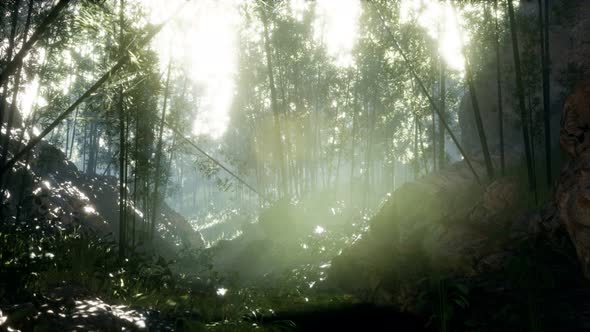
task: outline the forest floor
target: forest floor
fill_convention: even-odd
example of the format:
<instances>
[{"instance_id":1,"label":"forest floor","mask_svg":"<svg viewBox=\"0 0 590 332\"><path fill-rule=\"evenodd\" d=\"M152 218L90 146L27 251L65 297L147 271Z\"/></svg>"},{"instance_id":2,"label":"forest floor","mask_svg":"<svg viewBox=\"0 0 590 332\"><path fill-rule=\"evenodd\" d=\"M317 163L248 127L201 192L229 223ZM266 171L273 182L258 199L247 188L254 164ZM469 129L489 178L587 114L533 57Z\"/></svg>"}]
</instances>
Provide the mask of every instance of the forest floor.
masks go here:
<instances>
[{"instance_id":1,"label":"forest floor","mask_svg":"<svg viewBox=\"0 0 590 332\"><path fill-rule=\"evenodd\" d=\"M242 244L224 241L218 248L181 250L175 260L167 260L157 255L145 253L131 253L125 261L120 261L116 254L116 243L107 237L101 237L69 227L62 228L39 221L25 223L6 222L0 225L1 264L4 268L0 270L0 331L120 331L199 331L203 330L226 331L265 330L309 330L353 327L364 328L380 326L394 321L406 331L421 331L427 321L416 314L402 313L395 305L377 306L369 304L357 297L323 286L325 263L343 243L344 231L329 230L319 234L312 232L291 243L280 251L289 250L294 258L279 268L268 270L276 261L271 260L244 272L249 275L258 268L256 276L247 280L228 270L216 271L214 259L231 252L234 245L241 249ZM269 247L259 245L260 241L244 241L248 255L261 255L261 251ZM277 239L268 243L278 248Z\"/></svg>"},{"instance_id":2,"label":"forest floor","mask_svg":"<svg viewBox=\"0 0 590 332\"><path fill-rule=\"evenodd\" d=\"M157 311L152 311L140 308L135 308L122 304L109 304L93 294L86 289L71 283L49 290L44 294L36 294L27 302L0 306L0 321L4 326L23 331L98 331L147 330L148 326L150 330L161 331L174 331L174 322L160 315Z\"/></svg>"},{"instance_id":3,"label":"forest floor","mask_svg":"<svg viewBox=\"0 0 590 332\"><path fill-rule=\"evenodd\" d=\"M366 231L375 215L359 207L349 206L325 192L307 199L277 202L259 216L257 223L245 223L242 236L230 241L220 241L208 250L185 241L181 246L171 245L180 236L168 236L168 246L130 251L125 260L118 259L116 243L111 235L98 234L88 228L59 222L60 217L36 218L21 223L11 219L0 224L0 331L86 331L149 330L153 331L344 330L376 330L384 325L399 331L581 331L590 329L590 286L579 267L574 249L563 227L518 239L508 238L510 248L500 258L503 263L486 272L474 274L443 273L430 268L437 256L423 250L431 245L423 241L439 242L444 234L427 227L406 230L405 251L381 253L385 265L377 268L392 268L391 280L380 279L372 289L344 290L333 282L331 263L344 249L352 247ZM71 181L75 177L83 189L83 179L58 156L52 167L46 162L38 167L37 175L50 174L47 178L38 178L35 184L46 188L51 212L67 202L63 197L74 188ZM114 186L98 176L91 184L103 195L111 197ZM68 207L83 209L92 201L72 200ZM492 223L498 232L503 230L503 224ZM60 170L61 179L51 175L55 169ZM181 220L171 211L165 211L172 219ZM369 277L378 275L376 271L369 271ZM62 170L70 168L70 175Z\"/></svg>"},{"instance_id":4,"label":"forest floor","mask_svg":"<svg viewBox=\"0 0 590 332\"><path fill-rule=\"evenodd\" d=\"M415 292L406 302L414 307L403 307L404 302L371 304L371 294L348 294L321 280L324 270L321 266L324 256L333 255L345 232L337 232L336 228L299 239L309 247L291 253L304 257L281 271L269 271L246 282L236 275L215 271L211 260L220 249L184 251L174 262L146 254L133 254L123 263L113 253L114 243L89 235L71 232L44 233L44 237L31 235L39 231L33 224L25 231L4 224L1 231L3 246L2 259L3 268L0 272L0 331L120 331L172 331L325 330L377 330L383 326L391 326L392 331L584 331L590 327L590 286L580 271L572 248L561 229L550 241L541 237L523 241L506 269L475 276L449 276L444 279L445 292L441 293L433 278L409 280ZM270 247L257 244L248 250L250 255L259 254ZM557 248L551 244L558 237L564 240L564 246ZM68 252L77 251L87 259L77 260ZM32 254L29 248L42 245L43 250ZM328 253L322 253L321 247L332 246ZM444 304L444 312L440 311L440 295Z\"/></svg>"}]
</instances>

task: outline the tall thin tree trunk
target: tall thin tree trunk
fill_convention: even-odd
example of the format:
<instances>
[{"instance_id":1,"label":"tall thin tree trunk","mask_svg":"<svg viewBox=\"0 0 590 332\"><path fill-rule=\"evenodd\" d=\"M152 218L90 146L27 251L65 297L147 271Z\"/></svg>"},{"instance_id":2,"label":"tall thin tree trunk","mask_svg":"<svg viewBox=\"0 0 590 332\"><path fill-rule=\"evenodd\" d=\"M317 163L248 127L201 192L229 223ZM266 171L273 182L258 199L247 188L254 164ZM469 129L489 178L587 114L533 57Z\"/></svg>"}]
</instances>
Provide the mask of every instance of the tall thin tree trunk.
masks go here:
<instances>
[{"instance_id":1,"label":"tall thin tree trunk","mask_svg":"<svg viewBox=\"0 0 590 332\"><path fill-rule=\"evenodd\" d=\"M69 155L68 151L70 144L70 135L71 121L69 118L66 122L66 141L64 155L67 157Z\"/></svg>"},{"instance_id":2,"label":"tall thin tree trunk","mask_svg":"<svg viewBox=\"0 0 590 332\"><path fill-rule=\"evenodd\" d=\"M75 138L76 132L77 122L78 116L78 112L79 108L76 108L76 112L75 112L73 125L72 136L71 145L69 151L69 155L66 157L71 160L72 156L72 152L74 145Z\"/></svg>"},{"instance_id":3,"label":"tall thin tree trunk","mask_svg":"<svg viewBox=\"0 0 590 332\"><path fill-rule=\"evenodd\" d=\"M113 66L90 87L73 103L55 119L38 135L32 138L23 149L18 152L4 165L0 165L0 174L4 174L16 164L21 158L25 156L44 138L48 135L82 103L100 88L103 84L117 73L129 60L129 53L124 53ZM137 47L141 48L151 41L156 34L160 32L165 25L169 21L167 20L151 29L146 36L140 39L137 43Z\"/></svg>"},{"instance_id":4,"label":"tall thin tree trunk","mask_svg":"<svg viewBox=\"0 0 590 332\"><path fill-rule=\"evenodd\" d=\"M537 177L537 171L535 151L536 150L535 143L534 121L533 116L533 111L532 98L531 96L533 92L531 88L528 95L529 121L529 126L530 130L529 134L531 139L531 156L533 165L532 166L533 174L533 178L536 179ZM534 198L536 205L538 202L538 193L536 190L534 193Z\"/></svg>"},{"instance_id":5,"label":"tall thin tree trunk","mask_svg":"<svg viewBox=\"0 0 590 332\"><path fill-rule=\"evenodd\" d=\"M154 180L155 178L152 211L153 211L152 215L151 232L150 237L153 239L155 235L155 228L157 222L160 196L158 192L161 179L161 162L163 142L163 132L165 124L167 104L169 95L169 88L171 68L171 62L169 62L167 70L167 76L165 86L162 115L160 123L157 147L156 151L155 164L155 173Z\"/></svg>"},{"instance_id":6,"label":"tall thin tree trunk","mask_svg":"<svg viewBox=\"0 0 590 332\"><path fill-rule=\"evenodd\" d=\"M128 210L131 206L129 203L129 189L128 191L129 185L128 175L129 169L129 146L130 120L130 113L128 110L126 113L125 140L125 157L124 180L125 186L124 197L126 205L126 216L125 228L126 240L128 243L128 239L127 235L129 231L128 216L129 215ZM98 135L97 124L93 122L93 132L92 145L93 149L91 153L92 153L93 160L91 172L94 176L97 162L96 154L99 150L98 141ZM135 216L135 211L131 208L131 213Z\"/></svg>"},{"instance_id":7,"label":"tall thin tree trunk","mask_svg":"<svg viewBox=\"0 0 590 332\"><path fill-rule=\"evenodd\" d=\"M123 91L121 87L118 92L119 98L118 102L119 124L119 140L120 144L119 153L119 254L121 259L125 258L126 244L126 208L125 193L126 189L125 178L125 121L123 101Z\"/></svg>"},{"instance_id":8,"label":"tall thin tree trunk","mask_svg":"<svg viewBox=\"0 0 590 332\"><path fill-rule=\"evenodd\" d=\"M439 170L438 159L439 157L437 151L438 141L436 121L437 113L432 106L432 121L431 125L432 135L432 172ZM431 46L431 58L432 58L430 75L431 79L431 93L434 98L436 98L436 82L437 73L436 63L440 61L434 61L437 56L436 48ZM443 110L439 108L439 113L442 114Z\"/></svg>"},{"instance_id":9,"label":"tall thin tree trunk","mask_svg":"<svg viewBox=\"0 0 590 332\"><path fill-rule=\"evenodd\" d=\"M11 113L16 110L15 103L16 103L20 82L20 75L22 67L20 64L16 69L17 73L15 78L10 108L8 117L6 113L7 107L8 81L3 82L2 87L2 93L0 103L0 128L2 128L6 116L9 120L6 121L6 135L2 141L2 147L0 161L0 165L5 165L9 151L9 146L11 134L11 121L13 117ZM8 42L7 61L10 61L16 44L16 34L19 12L20 0L14 0L11 16L11 25L10 36ZM7 177L3 175L0 179L0 185L2 197L4 196L4 188ZM30 20L30 12L29 14L28 23Z\"/></svg>"},{"instance_id":10,"label":"tall thin tree trunk","mask_svg":"<svg viewBox=\"0 0 590 332\"><path fill-rule=\"evenodd\" d=\"M20 3L20 0L14 0L12 9L11 14L11 25L10 34L8 40L8 45L6 59L7 62L10 62L12 57L16 42L16 32L18 21L18 15ZM0 104L0 125L4 123L5 111L7 106L8 84L8 79L2 83L2 92ZM19 66L14 69L19 70L20 66Z\"/></svg>"},{"instance_id":11,"label":"tall thin tree trunk","mask_svg":"<svg viewBox=\"0 0 590 332\"><path fill-rule=\"evenodd\" d=\"M414 159L414 177L417 178L419 174L419 165L418 140L418 119L416 116L414 119L414 137L413 141Z\"/></svg>"},{"instance_id":12,"label":"tall thin tree trunk","mask_svg":"<svg viewBox=\"0 0 590 332\"><path fill-rule=\"evenodd\" d=\"M482 118L473 75L472 67L469 60L469 56L461 35L459 37L463 55L465 60L465 72L471 101L477 130L484 159L489 180L493 180L494 176L494 170L488 145ZM454 7L453 8L456 16L456 11Z\"/></svg>"},{"instance_id":13,"label":"tall thin tree trunk","mask_svg":"<svg viewBox=\"0 0 590 332\"><path fill-rule=\"evenodd\" d=\"M539 8L539 20L541 33L542 65L543 96L544 118L545 158L546 156L546 179L548 187L552 187L552 151L551 136L550 119L551 115L550 104L550 74L549 63L550 59L549 44L549 0L545 0L545 9L542 5L542 0L538 0Z\"/></svg>"},{"instance_id":14,"label":"tall thin tree trunk","mask_svg":"<svg viewBox=\"0 0 590 332\"><path fill-rule=\"evenodd\" d=\"M470 67L466 59L466 73L470 96L474 113L474 116L482 150L484 157L488 177L491 181L494 177L494 171L489 150L488 147L487 140L479 107L479 103L477 98L475 85Z\"/></svg>"},{"instance_id":15,"label":"tall thin tree trunk","mask_svg":"<svg viewBox=\"0 0 590 332\"><path fill-rule=\"evenodd\" d=\"M271 48L268 26L267 8L262 8L262 15L264 34L264 44L266 56L268 76L271 96L271 106L273 114L276 155L278 165L281 189L280 197L288 193L288 189L282 142L280 123L278 105L274 79Z\"/></svg>"},{"instance_id":16,"label":"tall thin tree trunk","mask_svg":"<svg viewBox=\"0 0 590 332\"><path fill-rule=\"evenodd\" d=\"M342 128L338 136L338 141L339 141L337 157L335 173L334 182L334 188L335 192L337 192L340 174L342 156L344 147L344 142L343 131Z\"/></svg>"},{"instance_id":17,"label":"tall thin tree trunk","mask_svg":"<svg viewBox=\"0 0 590 332\"><path fill-rule=\"evenodd\" d=\"M95 124L96 128L97 127L96 131L97 130L95 137L94 146L95 146L94 153L94 161L92 173L94 175L96 175L96 171L98 163L99 158L100 146L99 141L101 133L102 133L98 128L98 123Z\"/></svg>"},{"instance_id":18,"label":"tall thin tree trunk","mask_svg":"<svg viewBox=\"0 0 590 332\"><path fill-rule=\"evenodd\" d=\"M424 95L428 100L432 108L442 120L443 119L440 115L440 111L435 100L433 99L424 83L420 78L415 68L403 48L399 45L393 32L388 27L387 31L392 39L394 48L401 56L403 61L408 68L410 73L420 88ZM465 151L457 138L452 131L447 122L443 120L443 124L448 134L466 163L477 182L481 184L481 180L474 168ZM385 26L386 22L382 15L380 18Z\"/></svg>"},{"instance_id":19,"label":"tall thin tree trunk","mask_svg":"<svg viewBox=\"0 0 590 332\"><path fill-rule=\"evenodd\" d=\"M125 178L125 143L126 139L125 134L125 118L123 94L123 89L121 85L119 88L118 94L119 98L118 103L119 127L119 140L120 144L119 155L119 257L122 261L126 254L126 208L125 193L126 189ZM120 0L119 16L120 20L120 38L119 55L122 56L123 52L123 37L124 15L123 17L124 9L124 0Z\"/></svg>"},{"instance_id":20,"label":"tall thin tree trunk","mask_svg":"<svg viewBox=\"0 0 590 332\"><path fill-rule=\"evenodd\" d=\"M437 143L436 122L436 116L433 110L432 117L431 125L432 135L432 172L436 172L437 168L437 157L438 159L437 150ZM428 170L425 171L428 172Z\"/></svg>"},{"instance_id":21,"label":"tall thin tree trunk","mask_svg":"<svg viewBox=\"0 0 590 332\"><path fill-rule=\"evenodd\" d=\"M152 213L150 206L149 183L147 173L143 180L143 190L144 194L143 201L144 212L144 216L143 220L144 220L143 226L142 241L150 240L149 235L151 229L150 224L151 217Z\"/></svg>"},{"instance_id":22,"label":"tall thin tree trunk","mask_svg":"<svg viewBox=\"0 0 590 332\"><path fill-rule=\"evenodd\" d=\"M497 84L498 121L499 127L499 138L500 160L501 173L503 177L505 174L505 155L504 132L504 120L503 107L502 84L502 77L500 45L500 33L498 19L498 0L494 0L495 22L495 50L496 54Z\"/></svg>"},{"instance_id":23,"label":"tall thin tree trunk","mask_svg":"<svg viewBox=\"0 0 590 332\"><path fill-rule=\"evenodd\" d=\"M12 99L8 113L8 119L6 123L6 135L2 149L2 155L0 165L4 165L7 159L10 146L10 136L13 125L15 112L18 112L16 105L21 76L22 66L21 62L16 71L16 75L14 79L14 85L12 93ZM23 32L22 43L25 44L31 23L31 17L33 13L33 0L29 0L29 4L27 12L27 19L25 23L25 28ZM11 47L15 47L15 40L16 24L18 20L18 8L20 4L20 0L16 0L13 15L12 28L10 32L12 44ZM5 182L10 175L11 174L0 174L0 193L3 198L4 194L4 190ZM0 106L0 110L5 110L6 101L3 99L7 92L7 88L5 83ZM2 111L0 111L0 127L2 127L4 120ZM25 195L21 192L25 189L21 188L19 196ZM9 53L9 57L12 56L12 48ZM18 144L15 149L15 150L20 148L20 144ZM24 125L21 132L24 136ZM19 217L19 213L17 210L17 218ZM17 142L21 142L20 137ZM20 205L20 201L16 204Z\"/></svg>"},{"instance_id":24,"label":"tall thin tree trunk","mask_svg":"<svg viewBox=\"0 0 590 332\"><path fill-rule=\"evenodd\" d=\"M516 27L516 23L513 3L512 0L508 0L508 13L510 25L512 41L516 83L519 109L520 112L524 147L526 159L527 173L529 188L532 192L536 192L536 180L533 175L533 162L530 147L530 143L527 113L525 103L524 86L522 76L520 61L520 55L518 45L518 39Z\"/></svg>"},{"instance_id":25,"label":"tall thin tree trunk","mask_svg":"<svg viewBox=\"0 0 590 332\"><path fill-rule=\"evenodd\" d=\"M442 118L446 117L446 65L443 58L441 56L440 61L440 111ZM438 132L438 136L439 148L438 147L439 156L438 161L439 169L443 169L446 163L445 142L445 129L443 123L439 120Z\"/></svg>"},{"instance_id":26,"label":"tall thin tree trunk","mask_svg":"<svg viewBox=\"0 0 590 332\"><path fill-rule=\"evenodd\" d=\"M27 54L36 42L48 31L50 27L59 15L61 11L65 9L72 0L60 0L50 11L43 21L41 22L36 30L31 37L23 45L18 53L9 62L0 73L0 86L5 84L10 76L14 74L17 69L22 63Z\"/></svg>"},{"instance_id":27,"label":"tall thin tree trunk","mask_svg":"<svg viewBox=\"0 0 590 332\"><path fill-rule=\"evenodd\" d=\"M92 119L88 119L88 124L90 128L89 132L88 145L88 152L87 150L88 157L88 161L86 169L86 174L91 175L95 175L96 165L96 151L98 148L96 143L98 134L97 131L97 127L96 122Z\"/></svg>"},{"instance_id":28,"label":"tall thin tree trunk","mask_svg":"<svg viewBox=\"0 0 590 332\"><path fill-rule=\"evenodd\" d=\"M417 134L416 138L419 143L420 147L420 152L423 157L422 160L423 161L423 165L424 173L427 173L428 169L428 164L426 156L426 151L422 137L422 130L420 122L418 117L417 124ZM420 167L419 163L420 159L418 159L418 166L417 164L418 170L418 176L420 172Z\"/></svg>"},{"instance_id":29,"label":"tall thin tree trunk","mask_svg":"<svg viewBox=\"0 0 590 332\"><path fill-rule=\"evenodd\" d=\"M370 180L371 175L372 171L371 155L372 145L372 134L374 129L373 120L375 109L370 100L365 99L364 103L367 120L366 144L365 151L365 164L363 169L365 170L365 174L364 178L365 182L364 189L365 193L364 200L364 207L368 208L370 200L370 194L372 191Z\"/></svg>"},{"instance_id":30,"label":"tall thin tree trunk","mask_svg":"<svg viewBox=\"0 0 590 332\"><path fill-rule=\"evenodd\" d=\"M354 195L354 179L356 156L355 157L356 143L356 137L358 124L357 123L357 115L358 111L357 107L358 103L358 92L356 86L354 90L353 105L353 116L352 123L351 146L351 156L350 179L350 194L351 204L353 203Z\"/></svg>"},{"instance_id":31,"label":"tall thin tree trunk","mask_svg":"<svg viewBox=\"0 0 590 332\"><path fill-rule=\"evenodd\" d=\"M138 188L140 185L138 158L139 146L139 107L136 105L134 114L135 116L134 123L135 121L134 154L135 163L134 166L134 176L133 199L133 203L136 208L139 206L138 201ZM137 213L134 212L132 219L132 248L135 248L136 244L136 217Z\"/></svg>"},{"instance_id":32,"label":"tall thin tree trunk","mask_svg":"<svg viewBox=\"0 0 590 332\"><path fill-rule=\"evenodd\" d=\"M291 152L292 146L291 142L290 127L289 115L288 106L287 100L289 100L285 91L285 83L286 81L284 71L280 59L277 62L278 75L281 98L280 108L282 112L284 120L284 125L283 130L285 138L284 147L283 149L284 153L285 172L284 175L286 178L287 185L287 189L286 194L288 195L294 192L294 183L292 183L293 173L291 165L292 165L292 159Z\"/></svg>"},{"instance_id":33,"label":"tall thin tree trunk","mask_svg":"<svg viewBox=\"0 0 590 332\"><path fill-rule=\"evenodd\" d=\"M334 191L337 192L340 174L341 162L343 151L345 146L344 143L344 130L345 126L343 124L340 128L340 132L338 136L339 146L338 154L337 159L336 172L334 182ZM350 92L351 74L350 70L347 74L347 83L345 91L346 95L344 105L345 109L350 107ZM337 111L337 118L340 113Z\"/></svg>"},{"instance_id":34,"label":"tall thin tree trunk","mask_svg":"<svg viewBox=\"0 0 590 332\"><path fill-rule=\"evenodd\" d=\"M440 104L440 113L441 117L446 118L446 82L447 68L444 57L439 54L439 80L440 88L439 92ZM439 169L443 169L446 163L445 144L445 129L442 121L439 120L438 127L438 140L439 144L438 151L439 152L438 161ZM438 26L439 34L437 35L441 36L443 31L446 26L446 15L443 9L440 15L441 15L440 19L441 21ZM439 47L441 47L441 41L439 41Z\"/></svg>"},{"instance_id":35,"label":"tall thin tree trunk","mask_svg":"<svg viewBox=\"0 0 590 332\"><path fill-rule=\"evenodd\" d=\"M88 122L84 122L84 134L82 144L81 162L82 166L82 173L85 173L87 169L86 166L86 162L87 146L88 126Z\"/></svg>"}]
</instances>

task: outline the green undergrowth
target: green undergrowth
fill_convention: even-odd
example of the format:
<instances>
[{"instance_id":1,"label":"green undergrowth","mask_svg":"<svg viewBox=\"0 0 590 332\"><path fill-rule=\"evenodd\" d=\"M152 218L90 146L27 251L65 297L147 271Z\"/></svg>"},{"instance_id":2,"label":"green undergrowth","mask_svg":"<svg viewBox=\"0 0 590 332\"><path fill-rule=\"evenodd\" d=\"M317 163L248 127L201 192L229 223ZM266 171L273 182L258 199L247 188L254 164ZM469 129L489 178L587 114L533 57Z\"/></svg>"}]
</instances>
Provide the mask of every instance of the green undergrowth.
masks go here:
<instances>
[{"instance_id":1,"label":"green undergrowth","mask_svg":"<svg viewBox=\"0 0 590 332\"><path fill-rule=\"evenodd\" d=\"M118 258L117 247L110 237L102 238L82 231L78 228L71 228L45 222L44 224L32 221L25 223L0 223L0 279L0 306L29 302L40 295L47 294L58 287L73 284L108 303L125 305L157 311L180 330L197 330L242 331L252 329L282 330L291 326L289 322L274 321L267 323L266 318L271 317L277 312L296 312L311 305L330 306L342 303L355 303L355 298L339 294L317 292L312 283L324 278L325 269L312 264L305 265L267 277L258 284L246 287L239 284L239 275L232 278L220 275L214 271L211 262L211 251L187 248L180 250L175 260L167 260L152 253L131 252L123 262ZM301 248L299 255L308 256L334 250L331 238L326 236L307 239L306 249Z\"/></svg>"},{"instance_id":2,"label":"green undergrowth","mask_svg":"<svg viewBox=\"0 0 590 332\"><path fill-rule=\"evenodd\" d=\"M212 261L215 250L181 248L174 260L167 260L153 253L132 251L123 262L118 258L117 247L110 237L101 238L74 228L31 221L26 223L0 222L0 306L26 302L37 294L46 294L63 285L76 285L108 303L119 304L156 311L179 331L238 331L261 330L282 331L292 329L294 321L272 317L301 317L310 312L321 312L369 302L384 302L423 317L431 331L462 331L479 332L504 330L547 331L546 327L562 324L560 313L575 315L576 302L571 303L572 310L566 310L556 294L590 288L579 270L574 250L566 234L561 230L556 234L541 234L513 238L509 232L488 233L491 248L501 247L502 263L489 270L475 273L478 262L449 258L440 243L446 227L417 227L404 233L394 251L386 255L391 271L385 271L374 289L347 294L330 284L330 260L365 230L366 223L350 229L327 228L300 238L298 246L290 246L297 265L265 275L253 283L245 285L239 275L224 275L215 271ZM384 289L388 290L387 295L379 294Z\"/></svg>"},{"instance_id":3,"label":"green undergrowth","mask_svg":"<svg viewBox=\"0 0 590 332\"><path fill-rule=\"evenodd\" d=\"M429 325L437 331L465 331L476 332L499 331L555 331L559 328L568 328L574 330L579 327L577 319L579 308L586 305L585 295L590 289L590 285L584 277L577 261L575 251L567 235L562 228L552 233L542 233L514 238L508 241L497 236L494 240L505 244L497 250L497 263L488 268L476 267L479 262L473 261L472 273L463 273L449 270L444 268L445 263L437 262L434 255L424 251L422 246L416 245L406 253L397 270L387 281L398 285L392 296L398 304L429 318Z\"/></svg>"}]
</instances>

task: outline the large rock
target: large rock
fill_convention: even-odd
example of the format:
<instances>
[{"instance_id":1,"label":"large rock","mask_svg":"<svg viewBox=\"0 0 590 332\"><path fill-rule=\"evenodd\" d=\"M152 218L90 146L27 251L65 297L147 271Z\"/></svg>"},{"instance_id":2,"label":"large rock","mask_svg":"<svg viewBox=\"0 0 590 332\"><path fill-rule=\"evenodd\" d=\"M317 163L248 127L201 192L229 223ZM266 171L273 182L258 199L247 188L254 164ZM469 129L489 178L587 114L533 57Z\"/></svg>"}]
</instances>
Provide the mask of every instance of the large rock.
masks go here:
<instances>
[{"instance_id":1,"label":"large rock","mask_svg":"<svg viewBox=\"0 0 590 332\"><path fill-rule=\"evenodd\" d=\"M590 80L577 87L567 99L564 106L561 124L560 135L560 144L562 149L571 159L576 160L590 149Z\"/></svg>"},{"instance_id":2,"label":"large rock","mask_svg":"<svg viewBox=\"0 0 590 332\"><path fill-rule=\"evenodd\" d=\"M116 178L108 176L91 176L81 173L73 163L69 161L61 150L43 140L33 149L27 163L21 161L14 167L11 175L7 177L5 185L5 196L0 207L3 217L8 220L20 219L16 221L38 220L49 227L68 227L81 226L81 229L101 236L112 235L112 239L117 239L119 230L118 183ZM184 245L200 248L204 243L199 233L192 228L188 221L162 202L158 222L158 236L154 244L161 254L176 252L177 246ZM26 134L23 141L19 143L19 128L11 132L10 153L22 149L28 138ZM146 223L140 210L130 202L128 220L135 220L138 228Z\"/></svg>"},{"instance_id":3,"label":"large rock","mask_svg":"<svg viewBox=\"0 0 590 332\"><path fill-rule=\"evenodd\" d=\"M211 249L213 258L212 262L215 270L230 276L239 275L239 281L246 284L259 282L263 279L268 286L268 281L283 277L287 270L291 275L295 269L299 269L305 265L324 265L331 257L324 246L330 246L329 242L322 242L323 249L317 252L312 249L315 243L319 244L327 233L336 234L349 226L352 216L349 211L345 211L336 197L329 193L323 192L305 196L301 198L286 198L278 200L261 212L257 222L245 223L241 230L241 235L235 239L220 241Z\"/></svg>"},{"instance_id":4,"label":"large rock","mask_svg":"<svg viewBox=\"0 0 590 332\"><path fill-rule=\"evenodd\" d=\"M561 147L571 159L562 170L556 195L556 201L559 208L560 221L565 225L574 244L585 275L590 278L590 80L577 88L568 98L564 108L560 140Z\"/></svg>"},{"instance_id":5,"label":"large rock","mask_svg":"<svg viewBox=\"0 0 590 332\"><path fill-rule=\"evenodd\" d=\"M510 237L535 231L525 216L525 209L520 209L523 196L521 191L522 185L514 178L503 178L486 185L479 185L474 179L466 165L462 162L450 166L442 172L431 174L419 180L405 184L395 191L371 221L369 232L333 260L328 279L331 285L350 292L367 295L371 301L398 302L393 296L400 296L406 282L419 280L435 273L471 275L486 269L497 267L502 263L499 253ZM484 169L481 163L476 163L476 168L481 175Z\"/></svg>"}]
</instances>

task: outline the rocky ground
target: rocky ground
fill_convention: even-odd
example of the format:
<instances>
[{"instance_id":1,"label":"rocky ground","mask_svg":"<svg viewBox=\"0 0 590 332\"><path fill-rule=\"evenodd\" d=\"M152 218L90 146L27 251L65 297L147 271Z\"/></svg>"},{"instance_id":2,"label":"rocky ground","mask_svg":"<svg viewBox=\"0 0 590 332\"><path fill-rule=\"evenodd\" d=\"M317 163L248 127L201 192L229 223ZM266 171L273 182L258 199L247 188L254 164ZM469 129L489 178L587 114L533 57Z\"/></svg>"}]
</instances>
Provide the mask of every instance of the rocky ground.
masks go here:
<instances>
[{"instance_id":1,"label":"rocky ground","mask_svg":"<svg viewBox=\"0 0 590 332\"><path fill-rule=\"evenodd\" d=\"M7 327L22 331L146 331L174 331L174 321L168 317L162 317L158 312L137 308L133 308L125 305L109 304L92 294L86 289L71 284L67 284L56 288L36 297L33 301L17 304L0 306L0 331L5 331Z\"/></svg>"},{"instance_id":2,"label":"rocky ground","mask_svg":"<svg viewBox=\"0 0 590 332\"><path fill-rule=\"evenodd\" d=\"M65 156L62 151L45 141L41 141L29 157L27 166L21 161L7 178L5 198L2 207L3 215L22 220L31 219L57 223L64 227L79 226L100 236L110 235L117 239L119 228L118 189L117 178L110 176L90 175L80 172ZM183 245L198 247L204 245L201 237L182 216L171 209L163 202L160 208L160 214L157 221L159 234L156 238L157 245L164 252L171 250L170 246ZM127 210L131 211L127 217L129 221L135 221L138 231L146 228L142 211L130 202ZM18 143L19 130L14 130L11 139L11 150L16 151L24 146Z\"/></svg>"},{"instance_id":3,"label":"rocky ground","mask_svg":"<svg viewBox=\"0 0 590 332\"><path fill-rule=\"evenodd\" d=\"M6 180L6 189L0 212L5 221L0 232L0 247L5 246L0 253L0 258L7 259L6 264L0 271L0 331L10 331L14 329L25 331L85 331L154 330L159 331L174 330L175 320L161 316L158 312L119 304L112 298L106 302L96 293L70 280L61 283L57 280L35 280L51 276L66 276L85 272L43 272L37 277L36 266L45 266L42 271L51 270L52 262L64 257L53 257L59 252L51 252L51 246L59 246L59 238L78 233L86 234L80 242L84 244L86 249L97 243L104 248L105 259L116 261L116 251L107 249L118 236L118 185L115 177L84 174L65 158L63 152L47 142L42 140L28 158L29 164L18 163ZM177 256L179 248L201 248L203 244L200 234L193 229L186 219L162 203L160 209L158 233L154 242L148 246L142 240L142 232L138 231L136 251L151 255L162 256L169 259ZM135 220L138 230L146 228L143 213L130 203L128 220ZM65 264L74 270L75 264L88 267L91 272L100 257L88 256L77 262L73 258ZM24 286L25 282L14 278L27 279L29 284L44 285L41 291L30 294L16 289ZM19 144L19 131L15 130L11 137L11 151L22 148L26 140ZM10 253L19 253L15 246L23 246L22 250L27 257L18 258L20 263L9 260ZM48 239L43 247L26 249L27 243L44 243L43 237ZM11 232L19 232L23 237L16 241ZM31 278L18 277L23 273L29 273ZM80 253L84 255L97 253L90 250Z\"/></svg>"}]
</instances>

